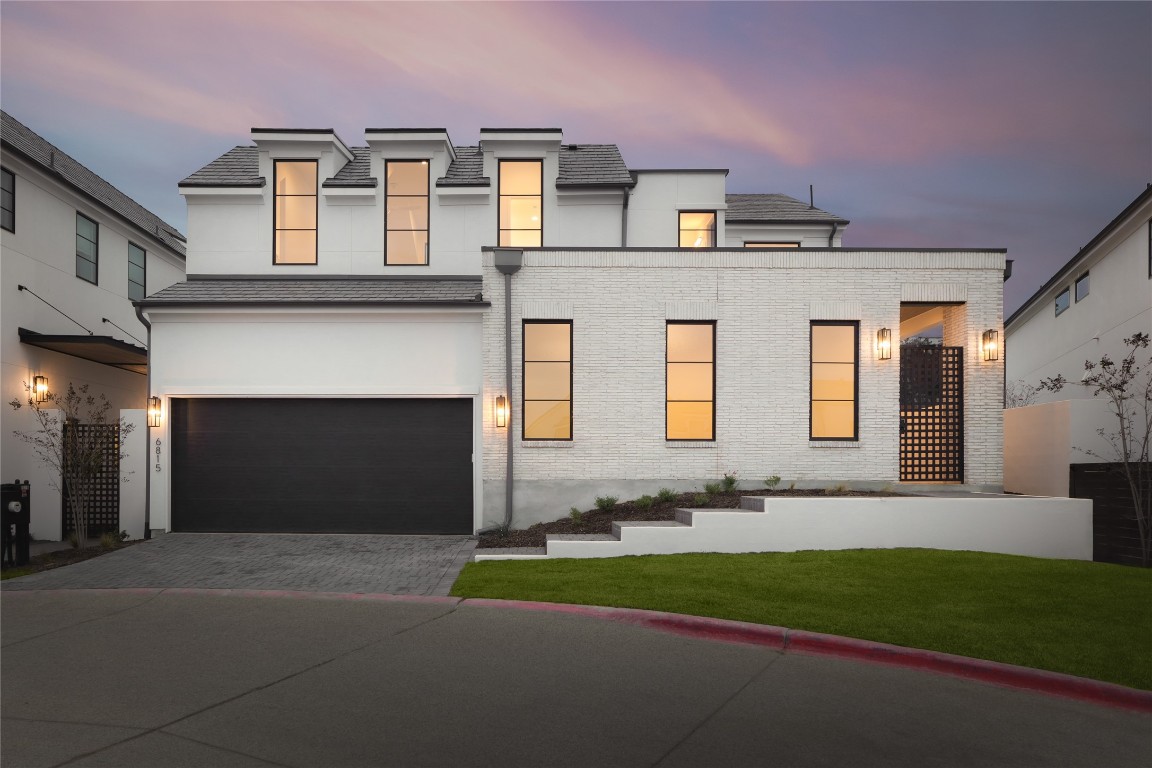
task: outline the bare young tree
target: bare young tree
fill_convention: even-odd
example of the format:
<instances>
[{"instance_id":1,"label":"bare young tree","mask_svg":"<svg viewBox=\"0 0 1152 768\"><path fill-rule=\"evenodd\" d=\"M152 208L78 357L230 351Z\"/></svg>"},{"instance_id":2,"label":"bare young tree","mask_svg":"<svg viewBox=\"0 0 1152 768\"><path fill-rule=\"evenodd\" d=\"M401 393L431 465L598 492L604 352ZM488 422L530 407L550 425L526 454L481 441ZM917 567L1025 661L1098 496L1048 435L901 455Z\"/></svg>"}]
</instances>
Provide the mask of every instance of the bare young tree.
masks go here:
<instances>
[{"instance_id":1,"label":"bare young tree","mask_svg":"<svg viewBox=\"0 0 1152 768\"><path fill-rule=\"evenodd\" d=\"M1061 375L1040 381L1040 389L1057 392L1070 383L1092 389L1093 396L1105 398L1115 419L1113 429L1100 428L1096 431L1110 447L1112 456L1105 456L1091 450L1076 448L1082 452L1106 462L1119 463L1131 494L1140 544L1142 565L1149 565L1152 554L1152 465L1150 461L1152 450L1152 359L1140 351L1149 348L1149 334L1139 332L1123 340L1129 351L1118 364L1105 353L1098 362L1086 361L1084 374L1079 382L1070 382Z\"/></svg>"},{"instance_id":2,"label":"bare young tree","mask_svg":"<svg viewBox=\"0 0 1152 768\"><path fill-rule=\"evenodd\" d=\"M1017 380L1006 385L1005 390L1005 408L1015 408L1028 406L1034 404L1037 397L1042 388L1033 386L1028 384L1022 380Z\"/></svg>"},{"instance_id":3,"label":"bare young tree","mask_svg":"<svg viewBox=\"0 0 1152 768\"><path fill-rule=\"evenodd\" d=\"M38 402L30 386L25 382L26 400L13 399L9 404L15 411L27 404L39 428L30 432L14 430L14 435L31 447L36 456L54 472L51 486L67 498L68 512L74 534L73 546L80 547L87 541L89 513L99 477L111 452L119 451L125 437L133 431L134 425L118 419L119 441L109 442L106 430L98 428L109 424L110 403L104 394L94 395L88 393L89 385L84 384L77 388L70 382L65 394L47 393L43 402ZM127 456L121 451L115 457L121 461ZM88 429L79 429L80 425L89 425Z\"/></svg>"}]
</instances>

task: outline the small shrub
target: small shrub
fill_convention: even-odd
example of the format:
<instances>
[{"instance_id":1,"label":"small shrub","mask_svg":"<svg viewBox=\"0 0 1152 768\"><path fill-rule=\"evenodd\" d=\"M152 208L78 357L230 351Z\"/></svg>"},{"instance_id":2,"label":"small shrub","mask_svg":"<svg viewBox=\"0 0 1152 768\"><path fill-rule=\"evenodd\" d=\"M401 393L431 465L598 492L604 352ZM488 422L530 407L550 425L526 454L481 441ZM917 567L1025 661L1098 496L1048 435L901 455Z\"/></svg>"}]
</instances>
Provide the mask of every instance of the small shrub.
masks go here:
<instances>
[{"instance_id":1,"label":"small shrub","mask_svg":"<svg viewBox=\"0 0 1152 768\"><path fill-rule=\"evenodd\" d=\"M735 471L731 473L724 473L722 481L722 486L724 491L728 492L736 490L739 484L739 480Z\"/></svg>"},{"instance_id":2,"label":"small shrub","mask_svg":"<svg viewBox=\"0 0 1152 768\"><path fill-rule=\"evenodd\" d=\"M76 533L72 532L68 534L67 540L70 546L74 549L79 549L82 545Z\"/></svg>"},{"instance_id":3,"label":"small shrub","mask_svg":"<svg viewBox=\"0 0 1152 768\"><path fill-rule=\"evenodd\" d=\"M718 482L710 482L704 484L704 491L709 495L714 495L722 492L723 488L722 483Z\"/></svg>"},{"instance_id":4,"label":"small shrub","mask_svg":"<svg viewBox=\"0 0 1152 768\"><path fill-rule=\"evenodd\" d=\"M846 494L848 489L845 484L841 483L824 490L825 495L834 496Z\"/></svg>"},{"instance_id":5,"label":"small shrub","mask_svg":"<svg viewBox=\"0 0 1152 768\"><path fill-rule=\"evenodd\" d=\"M693 504L697 507L703 507L709 504L711 500L710 496L705 493L698 493L693 498Z\"/></svg>"},{"instance_id":6,"label":"small shrub","mask_svg":"<svg viewBox=\"0 0 1152 768\"><path fill-rule=\"evenodd\" d=\"M129 533L126 531L122 530L119 535L121 541L127 541L130 537Z\"/></svg>"},{"instance_id":7,"label":"small shrub","mask_svg":"<svg viewBox=\"0 0 1152 768\"><path fill-rule=\"evenodd\" d=\"M651 509L655 503L656 499L650 495L644 494L634 501L635 505L642 510L647 511Z\"/></svg>"},{"instance_id":8,"label":"small shrub","mask_svg":"<svg viewBox=\"0 0 1152 768\"><path fill-rule=\"evenodd\" d=\"M774 475L764 479L764 483L765 487L771 490L773 490L778 486L781 481L780 475Z\"/></svg>"},{"instance_id":9,"label":"small shrub","mask_svg":"<svg viewBox=\"0 0 1152 768\"><path fill-rule=\"evenodd\" d=\"M791 481L788 487L788 490L794 490L796 486L796 481Z\"/></svg>"},{"instance_id":10,"label":"small shrub","mask_svg":"<svg viewBox=\"0 0 1152 768\"><path fill-rule=\"evenodd\" d=\"M583 512L576 507L571 507L569 517L576 525L580 525L584 523L583 516Z\"/></svg>"},{"instance_id":11,"label":"small shrub","mask_svg":"<svg viewBox=\"0 0 1152 768\"><path fill-rule=\"evenodd\" d=\"M108 550L117 549L121 541L120 535L112 532L106 532L101 535L100 541L100 545L103 549Z\"/></svg>"},{"instance_id":12,"label":"small shrub","mask_svg":"<svg viewBox=\"0 0 1152 768\"><path fill-rule=\"evenodd\" d=\"M667 503L674 501L677 497L677 493L671 489L665 487L660 489L659 490L657 496L658 501Z\"/></svg>"},{"instance_id":13,"label":"small shrub","mask_svg":"<svg viewBox=\"0 0 1152 768\"><path fill-rule=\"evenodd\" d=\"M605 496L601 497L597 497L595 501L596 506L599 510L607 512L614 508L618 501L618 497L612 496Z\"/></svg>"}]
</instances>

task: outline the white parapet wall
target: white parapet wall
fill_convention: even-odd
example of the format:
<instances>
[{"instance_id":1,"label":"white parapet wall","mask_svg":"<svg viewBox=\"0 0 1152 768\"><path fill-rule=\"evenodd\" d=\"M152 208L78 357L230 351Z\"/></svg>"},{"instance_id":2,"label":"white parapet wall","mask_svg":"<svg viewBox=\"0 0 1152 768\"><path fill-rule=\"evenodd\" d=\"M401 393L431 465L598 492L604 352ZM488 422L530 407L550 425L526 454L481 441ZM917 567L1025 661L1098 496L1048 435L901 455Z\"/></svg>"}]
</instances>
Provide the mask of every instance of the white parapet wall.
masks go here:
<instances>
[{"instance_id":1,"label":"white parapet wall","mask_svg":"<svg viewBox=\"0 0 1152 768\"><path fill-rule=\"evenodd\" d=\"M972 495L965 497L910 497L776 498L746 497L744 510L692 510L691 525L622 526L619 540L549 540L547 557L603 557L700 552L746 553L875 548L922 548L977 551L1063 559L1092 560L1092 501L1079 499ZM478 549L475 560L502 559Z\"/></svg>"}]
</instances>

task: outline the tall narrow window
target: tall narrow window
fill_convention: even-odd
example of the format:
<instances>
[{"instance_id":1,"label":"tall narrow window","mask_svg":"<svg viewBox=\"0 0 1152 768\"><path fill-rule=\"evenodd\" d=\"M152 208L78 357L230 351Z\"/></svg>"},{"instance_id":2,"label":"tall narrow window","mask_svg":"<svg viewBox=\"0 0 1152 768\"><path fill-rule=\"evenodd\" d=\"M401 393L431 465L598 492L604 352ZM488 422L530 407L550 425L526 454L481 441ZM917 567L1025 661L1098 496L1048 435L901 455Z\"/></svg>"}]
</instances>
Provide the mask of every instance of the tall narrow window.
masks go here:
<instances>
[{"instance_id":1,"label":"tall narrow window","mask_svg":"<svg viewBox=\"0 0 1152 768\"><path fill-rule=\"evenodd\" d=\"M506 247L538 247L542 245L542 160L501 160L499 164L499 245Z\"/></svg>"},{"instance_id":2,"label":"tall narrow window","mask_svg":"<svg viewBox=\"0 0 1152 768\"><path fill-rule=\"evenodd\" d=\"M1089 295L1090 287L1090 275L1087 271L1075 281L1075 299L1077 303Z\"/></svg>"},{"instance_id":3,"label":"tall narrow window","mask_svg":"<svg viewBox=\"0 0 1152 768\"><path fill-rule=\"evenodd\" d=\"M128 246L128 299L135 301L142 300L146 294L146 252L138 246L130 242Z\"/></svg>"},{"instance_id":4,"label":"tall narrow window","mask_svg":"<svg viewBox=\"0 0 1152 768\"><path fill-rule=\"evenodd\" d=\"M523 440L571 440L572 434L572 323L568 321L535 321L525 320L523 327Z\"/></svg>"},{"instance_id":5,"label":"tall narrow window","mask_svg":"<svg viewBox=\"0 0 1152 768\"><path fill-rule=\"evenodd\" d=\"M94 284L98 284L98 224L77 211L76 218L76 273L78 277Z\"/></svg>"},{"instance_id":6,"label":"tall narrow window","mask_svg":"<svg viewBox=\"0 0 1152 768\"><path fill-rule=\"evenodd\" d=\"M811 393L810 440L857 440L858 322L813 321L811 325Z\"/></svg>"},{"instance_id":7,"label":"tall narrow window","mask_svg":"<svg viewBox=\"0 0 1152 768\"><path fill-rule=\"evenodd\" d=\"M14 202L15 192L15 179L14 174L6 169L0 169L0 227L9 231L15 232Z\"/></svg>"},{"instance_id":8,"label":"tall narrow window","mask_svg":"<svg viewBox=\"0 0 1152 768\"><path fill-rule=\"evenodd\" d=\"M318 204L317 187L317 161L287 161L277 160L274 165L274 239L274 264L317 264L317 208Z\"/></svg>"},{"instance_id":9,"label":"tall narrow window","mask_svg":"<svg viewBox=\"0 0 1152 768\"><path fill-rule=\"evenodd\" d=\"M715 324L711 322L668 322L666 337L666 440L714 440L715 342Z\"/></svg>"},{"instance_id":10,"label":"tall narrow window","mask_svg":"<svg viewBox=\"0 0 1152 768\"><path fill-rule=\"evenodd\" d=\"M386 220L387 238L385 256L385 263L391 265L425 265L429 263L428 253L429 235L429 165L427 160L408 160L400 161L388 160L386 164Z\"/></svg>"},{"instance_id":11,"label":"tall narrow window","mask_svg":"<svg viewBox=\"0 0 1152 768\"><path fill-rule=\"evenodd\" d=\"M1055 298L1055 315L1058 316L1068 309L1070 305L1070 292L1068 288L1066 288Z\"/></svg>"},{"instance_id":12,"label":"tall narrow window","mask_svg":"<svg viewBox=\"0 0 1152 768\"><path fill-rule=\"evenodd\" d=\"M691 248L714 247L716 242L716 211L680 211L679 216L679 246L685 248Z\"/></svg>"}]
</instances>

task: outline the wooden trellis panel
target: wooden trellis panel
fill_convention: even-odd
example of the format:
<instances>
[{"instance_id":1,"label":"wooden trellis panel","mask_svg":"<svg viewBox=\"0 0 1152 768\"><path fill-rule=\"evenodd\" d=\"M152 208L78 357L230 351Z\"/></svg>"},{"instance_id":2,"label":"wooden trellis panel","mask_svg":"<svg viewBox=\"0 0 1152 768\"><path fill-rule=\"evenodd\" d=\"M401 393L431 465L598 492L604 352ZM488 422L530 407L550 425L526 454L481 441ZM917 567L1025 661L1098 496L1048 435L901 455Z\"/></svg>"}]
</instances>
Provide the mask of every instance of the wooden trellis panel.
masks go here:
<instances>
[{"instance_id":1,"label":"wooden trellis panel","mask_svg":"<svg viewBox=\"0 0 1152 768\"><path fill-rule=\"evenodd\" d=\"M100 440L105 442L104 463L97 477L93 494L89 504L88 525L88 537L95 537L105 532L120 533L119 501L120 479L119 458L120 452L118 424L66 424L65 430L80 430L78 437L82 440ZM65 539L73 531L73 526L68 507L67 491L62 496L63 531Z\"/></svg>"},{"instance_id":2,"label":"wooden trellis panel","mask_svg":"<svg viewBox=\"0 0 1152 768\"><path fill-rule=\"evenodd\" d=\"M907 482L927 482L958 483L963 481L963 411L963 347L907 346L901 348L900 393L900 480Z\"/></svg>"}]
</instances>

